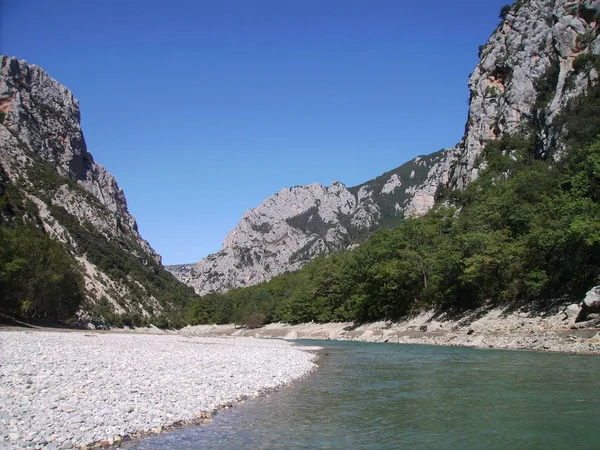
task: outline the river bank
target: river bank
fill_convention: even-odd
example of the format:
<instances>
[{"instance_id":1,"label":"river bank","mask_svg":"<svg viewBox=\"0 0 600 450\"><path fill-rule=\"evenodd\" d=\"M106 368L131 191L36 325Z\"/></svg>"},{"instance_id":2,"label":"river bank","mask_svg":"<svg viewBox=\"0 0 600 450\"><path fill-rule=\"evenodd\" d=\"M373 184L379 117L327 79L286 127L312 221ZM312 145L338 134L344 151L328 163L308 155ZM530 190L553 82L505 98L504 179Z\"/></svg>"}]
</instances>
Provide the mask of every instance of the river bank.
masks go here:
<instances>
[{"instance_id":1,"label":"river bank","mask_svg":"<svg viewBox=\"0 0 600 450\"><path fill-rule=\"evenodd\" d=\"M239 328L234 325L211 325L189 326L177 331L164 331L156 328L103 331L58 330L54 331L2 328L0 335L0 448L42 448L55 449L111 445L129 437L161 432L177 426L201 423L208 420L214 411L269 390L276 389L301 377L315 369L316 347L295 346L280 339L295 340L309 339L496 348L594 354L600 354L600 335L598 329L573 330L574 314L568 311L551 314L537 314L494 309L474 311L456 318L428 312L398 323L380 322L357 326L351 323L270 324L256 329Z\"/></svg>"},{"instance_id":2,"label":"river bank","mask_svg":"<svg viewBox=\"0 0 600 450\"><path fill-rule=\"evenodd\" d=\"M278 340L204 338L174 334L157 335L93 332L1 331L0 339L0 448L41 448L54 449L85 448L94 445L111 445L129 437L159 432L174 426L198 423L208 420L214 411L240 401L283 386L307 374L316 368L314 347L302 347Z\"/></svg>"},{"instance_id":3,"label":"river bank","mask_svg":"<svg viewBox=\"0 0 600 450\"><path fill-rule=\"evenodd\" d=\"M179 331L181 335L196 336L241 336L261 338L337 340L456 346L561 352L573 353L600 354L600 329L575 330L570 328L574 321L575 316L570 312L561 311L547 314L536 314L498 309L474 311L456 318L443 314L426 312L401 322L377 322L357 326L352 323L332 323L318 324L314 323L291 325L278 323L270 324L254 329L239 328L234 325L207 325L189 326Z\"/></svg>"}]
</instances>

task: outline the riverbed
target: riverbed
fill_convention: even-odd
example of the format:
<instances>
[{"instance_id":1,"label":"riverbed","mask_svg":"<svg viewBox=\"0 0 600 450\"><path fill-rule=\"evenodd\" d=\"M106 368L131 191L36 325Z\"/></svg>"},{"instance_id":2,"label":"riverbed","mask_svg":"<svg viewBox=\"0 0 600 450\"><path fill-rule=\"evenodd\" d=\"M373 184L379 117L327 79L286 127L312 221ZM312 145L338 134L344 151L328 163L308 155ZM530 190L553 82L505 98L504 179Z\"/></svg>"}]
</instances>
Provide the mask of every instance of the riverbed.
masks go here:
<instances>
[{"instance_id":1,"label":"riverbed","mask_svg":"<svg viewBox=\"0 0 600 450\"><path fill-rule=\"evenodd\" d=\"M284 341L235 338L221 339L171 335L129 334L92 332L0 331L0 448L32 448L65 449L118 443L125 438L147 433L159 433L168 427L190 424L207 420L214 410L286 385L314 370L315 349L297 347Z\"/></svg>"},{"instance_id":2,"label":"riverbed","mask_svg":"<svg viewBox=\"0 0 600 450\"><path fill-rule=\"evenodd\" d=\"M281 391L245 403L216 415L211 423L133 442L130 446L137 449L204 449L373 448L458 448L462 449L499 448L589 449L600 447L600 386L597 375L600 371L600 360L597 356L417 345L321 341L300 341L304 344L326 347L316 372Z\"/></svg>"}]
</instances>

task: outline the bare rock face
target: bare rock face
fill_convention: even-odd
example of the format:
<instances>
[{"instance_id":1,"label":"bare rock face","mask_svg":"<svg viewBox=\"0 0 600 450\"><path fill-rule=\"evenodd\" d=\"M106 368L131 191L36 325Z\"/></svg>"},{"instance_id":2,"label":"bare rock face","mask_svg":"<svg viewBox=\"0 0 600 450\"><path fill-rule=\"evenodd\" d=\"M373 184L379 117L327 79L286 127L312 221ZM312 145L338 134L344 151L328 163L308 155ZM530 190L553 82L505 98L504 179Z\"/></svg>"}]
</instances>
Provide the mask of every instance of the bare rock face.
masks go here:
<instances>
[{"instance_id":1,"label":"bare rock face","mask_svg":"<svg viewBox=\"0 0 600 450\"><path fill-rule=\"evenodd\" d=\"M553 121L571 99L587 91L600 77L595 67L576 70L574 63L580 55L600 53L600 39L597 32L600 21L600 2L589 0L518 0L480 51L481 60L469 78L470 106L463 139L453 148L414 160L389 173L354 188L347 189L339 183L328 187L314 185L285 189L245 214L241 221L225 240L223 250L195 264L171 267L172 273L202 294L257 283L289 270L297 269L315 256L342 249L357 242L357 234L364 237L373 229L402 217L423 215L434 205L439 186L462 189L475 179L486 163L481 153L488 143L505 135L521 132L534 133L539 144L538 153L541 157L561 152L561 130L553 126Z\"/></svg>"},{"instance_id":2,"label":"bare rock face","mask_svg":"<svg viewBox=\"0 0 600 450\"><path fill-rule=\"evenodd\" d=\"M597 27L600 16L600 4L592 1L552 0L531 0L517 2L481 51L481 59L470 78L471 99L466 134L461 144L456 169L453 175L453 181L459 189L477 177L477 159L487 143L507 133L511 134L526 130L526 126L537 120L539 130L551 130L552 121L570 99L585 92L599 76L595 69L574 73L573 63L578 56L586 53L597 54L600 49ZM556 149L558 135L540 135L540 156L545 156ZM543 87L549 91L546 99L539 98Z\"/></svg>"},{"instance_id":3,"label":"bare rock face","mask_svg":"<svg viewBox=\"0 0 600 450\"><path fill-rule=\"evenodd\" d=\"M160 257L138 233L135 219L128 211L125 196L114 177L102 166L96 163L87 148L80 124L79 104L70 90L60 84L39 67L14 58L0 55L0 172L4 174L3 184L13 186L24 201L34 205L34 219L49 235L62 242L79 262L85 278L89 307L101 300L107 302L113 313L134 312L149 316L150 312L159 313L166 307L144 287L144 282L123 272L120 277L110 273L110 261L103 267L98 266L101 250L106 252L104 259L113 258L123 260L133 256L136 262L152 270L162 269Z\"/></svg>"},{"instance_id":4,"label":"bare rock face","mask_svg":"<svg viewBox=\"0 0 600 450\"><path fill-rule=\"evenodd\" d=\"M516 2L485 45L480 48L480 61L469 78L470 104L464 138L453 148L449 149L439 164L433 166L424 183L415 189L413 205L408 210L419 216L433 204L436 190L441 185L462 189L471 181L477 179L479 170L486 165L480 154L488 143L505 135L528 131L534 123L539 143L538 154L542 157L561 150L560 136L563 131L552 126L553 121L571 99L585 92L597 81L599 74L593 66L583 70L574 70L574 62L579 55L600 53L600 39L597 32L600 15L600 1L549 0L521 0ZM542 88L547 91L543 99Z\"/></svg>"},{"instance_id":5,"label":"bare rock face","mask_svg":"<svg viewBox=\"0 0 600 450\"><path fill-rule=\"evenodd\" d=\"M73 201L73 193L66 189L60 189L55 194L54 203L63 207L80 219L89 221L96 227L109 234L116 234L120 227L124 232L136 235L142 248L156 261L160 263L160 256L153 251L148 244L137 235L137 226L134 218L128 211L125 196L114 177L102 166L94 162L92 155L88 152L80 124L79 102L74 98L71 91L54 80L41 68L13 58L2 56L0 60L0 110L5 113L2 130L4 135L3 146L3 159L10 173L13 159L26 160L26 151L30 151L45 161L53 165L59 175L76 181L78 185L93 195L99 203L112 213L109 217L100 217L94 214L89 214L90 210L83 205L76 205Z\"/></svg>"},{"instance_id":6,"label":"bare rock face","mask_svg":"<svg viewBox=\"0 0 600 450\"><path fill-rule=\"evenodd\" d=\"M360 241L373 229L383 223L403 217L410 200L415 185L422 182L431 165L438 161L440 154L426 157L419 157L400 167L362 185L350 188L339 182L334 182L328 187L317 183L284 189L263 201L258 207L248 210L237 225L225 238L222 250L195 263L167 267L179 280L193 287L200 294L226 290L237 287L253 285L285 272L299 269L314 257L344 250Z\"/></svg>"}]
</instances>

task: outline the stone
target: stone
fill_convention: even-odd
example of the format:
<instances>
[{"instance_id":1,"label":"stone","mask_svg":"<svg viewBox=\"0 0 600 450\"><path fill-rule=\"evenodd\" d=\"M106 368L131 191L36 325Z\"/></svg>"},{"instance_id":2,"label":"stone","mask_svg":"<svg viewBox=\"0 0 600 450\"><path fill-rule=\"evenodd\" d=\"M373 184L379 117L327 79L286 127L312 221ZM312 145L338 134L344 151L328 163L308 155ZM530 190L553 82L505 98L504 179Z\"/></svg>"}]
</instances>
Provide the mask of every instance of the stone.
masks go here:
<instances>
[{"instance_id":1,"label":"stone","mask_svg":"<svg viewBox=\"0 0 600 450\"><path fill-rule=\"evenodd\" d=\"M427 326L427 331L432 332L438 331L443 328L442 327L440 323L435 321L431 321Z\"/></svg>"},{"instance_id":2,"label":"stone","mask_svg":"<svg viewBox=\"0 0 600 450\"><path fill-rule=\"evenodd\" d=\"M211 339L186 336L182 334L159 335L100 334L94 339L87 339L85 335L77 333L2 331L2 364L10 368L11 376L0 377L0 395L20 400L27 377L34 373L46 379L46 387L35 392L35 400L2 408L2 417L8 417L5 427L0 420L0 436L4 432L10 447L40 447L42 441L56 444L55 448L82 448L91 443L110 439L114 442L155 428L161 431L177 422L184 424L199 411L206 411L201 419L210 417L210 412L223 405L231 405L241 398L258 394L264 390L280 387L313 371L316 355L290 343L279 340L261 341L241 337L234 339ZM50 409L45 407L58 397L66 399L60 408ZM38 351L50 357L40 364ZM90 360L96 361L92 377L89 370Z\"/></svg>"},{"instance_id":3,"label":"stone","mask_svg":"<svg viewBox=\"0 0 600 450\"><path fill-rule=\"evenodd\" d=\"M9 441L14 442L18 441L20 439L20 435L21 434L12 432L13 433L8 433L8 437Z\"/></svg>"},{"instance_id":4,"label":"stone","mask_svg":"<svg viewBox=\"0 0 600 450\"><path fill-rule=\"evenodd\" d=\"M577 304L571 304L566 307L564 311L565 316L565 320L574 321L578 316L580 312L581 308L581 306Z\"/></svg>"},{"instance_id":5,"label":"stone","mask_svg":"<svg viewBox=\"0 0 600 450\"><path fill-rule=\"evenodd\" d=\"M298 338L298 333L295 331L290 331L285 335L284 339L289 340L297 340Z\"/></svg>"},{"instance_id":6,"label":"stone","mask_svg":"<svg viewBox=\"0 0 600 450\"><path fill-rule=\"evenodd\" d=\"M125 406L121 406L120 410L124 413L128 414L134 411L134 410L133 406L129 405L123 405Z\"/></svg>"},{"instance_id":7,"label":"stone","mask_svg":"<svg viewBox=\"0 0 600 450\"><path fill-rule=\"evenodd\" d=\"M587 313L595 313L600 312L600 286L596 286L591 289L587 292L585 297L582 302L581 307Z\"/></svg>"}]
</instances>

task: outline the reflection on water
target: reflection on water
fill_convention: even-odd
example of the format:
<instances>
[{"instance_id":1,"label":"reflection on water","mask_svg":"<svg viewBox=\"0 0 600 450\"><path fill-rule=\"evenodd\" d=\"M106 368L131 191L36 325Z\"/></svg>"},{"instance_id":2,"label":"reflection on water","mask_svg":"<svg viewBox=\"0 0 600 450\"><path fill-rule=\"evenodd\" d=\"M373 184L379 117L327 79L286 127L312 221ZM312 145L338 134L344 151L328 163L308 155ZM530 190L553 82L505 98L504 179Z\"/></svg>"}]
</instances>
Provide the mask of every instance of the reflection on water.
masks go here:
<instances>
[{"instance_id":1,"label":"reflection on water","mask_svg":"<svg viewBox=\"0 0 600 450\"><path fill-rule=\"evenodd\" d=\"M326 347L327 354L321 361L319 370L296 384L263 398L254 399L215 416L213 423L144 439L134 444L137 449L205 449L374 448L600 448L600 358L591 356L409 345L319 341L301 341Z\"/></svg>"}]
</instances>

